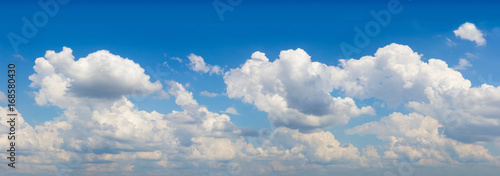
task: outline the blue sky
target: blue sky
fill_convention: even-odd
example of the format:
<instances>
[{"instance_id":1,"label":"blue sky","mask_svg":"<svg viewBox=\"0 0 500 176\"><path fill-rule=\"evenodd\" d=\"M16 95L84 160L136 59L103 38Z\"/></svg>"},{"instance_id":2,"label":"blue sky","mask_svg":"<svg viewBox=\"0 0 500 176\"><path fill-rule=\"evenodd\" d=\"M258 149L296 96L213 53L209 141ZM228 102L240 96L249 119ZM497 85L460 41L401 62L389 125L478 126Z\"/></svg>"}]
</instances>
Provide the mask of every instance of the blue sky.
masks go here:
<instances>
[{"instance_id":1,"label":"blue sky","mask_svg":"<svg viewBox=\"0 0 500 176\"><path fill-rule=\"evenodd\" d=\"M225 169L236 163L240 175L307 174L312 171L330 175L329 170L350 165L353 169L341 170L348 175L367 175L356 170L396 173L405 156L404 147L415 149L421 156L411 165L416 169L413 175L443 175L434 170L441 168L449 175L483 170L485 175L492 175L498 171L500 151L499 110L500 85L498 49L500 42L500 3L493 1L425 1L421 0L379 1L243 1L232 5L227 1L70 1L66 4L57 3L59 8L31 37L23 36L24 16L31 22L37 13L45 13L37 1L4 2L0 9L1 29L0 50L2 54L0 72L6 72L8 62L17 65L17 108L29 128L37 129L39 136L46 129L61 128L60 134L53 134L65 142L52 144L63 156L79 138L76 134L81 127L94 135L102 133L103 145L92 145L92 152L76 152L85 159L69 172L83 175L103 169L102 173L115 174L132 167L127 173L134 175L146 170L155 175L164 171L171 174L236 174ZM96 120L99 114L112 111L125 101L135 106L118 118L137 113L139 119L147 119L149 114L159 113L166 122L165 129L158 127L166 136L162 145L155 141L141 141L152 145L144 148L136 145L135 138L123 139L119 130L137 131L118 121L110 127L117 133L107 134L106 122ZM342 51L341 44L346 43L355 46L356 26L363 30L370 23L377 23L380 28L358 52L348 55ZM96 52L93 72L83 69L78 72L80 64L66 65L56 58L74 56L75 61ZM444 133L417 137L409 135L413 123L436 124ZM399 2L400 13L392 13L386 26L381 26L370 13L388 11L388 3ZM34 149L23 145L26 158L48 158L46 165L53 166L65 159L53 157L54 153L31 155L31 151L43 151L48 148ZM152 151L162 151L149 159L136 157L127 163L101 158L108 154L123 154L115 158L136 156ZM175 129L208 128L202 125L213 121L224 121L226 132L183 130ZM337 146L347 157L329 156L330 149L315 148L315 139ZM61 95L50 85L64 86L63 82L45 82L50 75L70 80L71 84ZM234 156L223 157L205 144L233 146ZM234 147L249 144L264 151L250 159L241 155L250 149ZM197 118L200 126L187 126L184 121L176 119L175 112L185 112L186 118ZM52 176L54 171L30 162L24 166L37 166L24 174L30 175L39 171ZM12 33L26 38L27 42L13 45L9 38ZM272 129L273 138L262 140L257 133L263 129ZM273 146L282 152L298 151L297 156L271 155ZM214 6L216 2L232 9L219 15ZM116 78L109 69L133 70ZM101 96L100 92L109 92L108 88L116 89L117 97ZM54 74L42 67L41 59L56 68ZM419 148L430 139L443 145ZM1 92L5 95L7 78L0 77ZM195 112L202 112L205 106L213 115L198 117ZM182 103L187 95L188 102L197 101L197 109ZM415 131L425 129L431 132L438 127L421 125ZM315 70L310 61L322 64L328 68ZM45 56L48 49L59 53L59 57ZM370 66L370 59L362 61L363 56L373 56L372 61L380 65ZM443 60L448 66L432 65L435 59ZM431 149L435 149L448 159L439 159ZM327 158L311 155L312 151L323 152ZM465 114L457 126L455 113ZM90 127L83 122L89 120L101 127ZM371 149L375 149L379 157L369 158ZM205 151L198 157L186 151ZM400 143L391 144L392 137L398 138ZM245 66L256 69L250 72L243 71ZM238 114L225 111L230 107L234 108ZM56 122L69 125L69 129L59 126ZM143 86L145 90L136 90L133 86ZM211 92L215 96L205 96L202 92ZM240 132L229 133L226 129L235 129ZM246 171L255 167L259 173ZM169 153L163 150L176 151L181 154ZM461 171L454 171L453 167L462 167ZM159 147L170 143L172 148ZM126 59L132 60L135 64L127 64ZM474 154L466 153L472 151L485 151ZM86 135L83 141L94 139ZM71 48L71 55L63 47ZM266 61L258 53L265 53ZM100 77L108 81L94 81ZM252 66L253 62L265 64ZM481 88L484 83L491 88ZM200 57L203 64L196 64ZM355 105L347 103L351 98ZM41 57L39 64L34 61ZM383 130L398 129L403 131Z\"/></svg>"}]
</instances>

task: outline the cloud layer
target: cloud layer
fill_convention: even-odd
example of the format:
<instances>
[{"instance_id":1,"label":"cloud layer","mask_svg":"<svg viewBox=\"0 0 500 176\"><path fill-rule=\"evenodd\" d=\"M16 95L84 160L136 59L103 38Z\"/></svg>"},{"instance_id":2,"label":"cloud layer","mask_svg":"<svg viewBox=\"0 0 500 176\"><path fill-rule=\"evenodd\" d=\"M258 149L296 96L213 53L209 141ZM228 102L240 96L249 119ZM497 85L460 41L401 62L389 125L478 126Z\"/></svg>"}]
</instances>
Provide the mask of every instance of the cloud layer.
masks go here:
<instances>
[{"instance_id":1,"label":"cloud layer","mask_svg":"<svg viewBox=\"0 0 500 176\"><path fill-rule=\"evenodd\" d=\"M47 51L46 55L36 60L34 68L36 73L30 76L38 105L58 106L62 110L61 115L41 124L32 126L24 121L22 114L18 118L17 126L20 137L19 142L20 167L25 174L79 174L84 175L137 173L155 175L177 175L181 174L210 175L297 175L311 172L327 174L340 168L362 169L367 168L382 168L398 166L398 162L405 159L418 166L465 166L470 163L486 167L499 165L498 156L493 156L480 142L499 140L500 88L485 84L480 87L472 87L470 82L440 59L430 59L426 62L422 61L422 56L405 45L391 44L380 49L372 56L367 56L357 59L341 60L338 67L312 61L310 56L302 49L282 51L277 59L271 62L264 53L256 52L242 66L230 70L224 74L228 97L242 100L267 113L274 128L257 130L235 125L229 115L239 114L232 106L221 113L214 112L194 99L193 94L177 81L152 82L138 63L103 50L92 53L85 57L75 61L70 49L65 47L62 52ZM349 135L374 135L383 142L379 145L356 146L349 143L342 143L329 128L347 124L353 118L362 115L372 117L363 119L365 123L344 131ZM163 101L173 101L180 109L165 114L154 111L149 112L138 109L127 97L144 96L158 91L162 97L172 97ZM401 109L410 113L394 112L378 120L374 106L358 106L366 99L374 99L390 106L387 110ZM5 139L9 126L0 124L0 138ZM7 107L0 107L0 120L7 121ZM195 71L211 72L204 67L194 65ZM89 83L101 86L103 90L91 87ZM6 140L0 140L0 145L7 146ZM0 157L6 158L6 153L0 153Z\"/></svg>"}]
</instances>

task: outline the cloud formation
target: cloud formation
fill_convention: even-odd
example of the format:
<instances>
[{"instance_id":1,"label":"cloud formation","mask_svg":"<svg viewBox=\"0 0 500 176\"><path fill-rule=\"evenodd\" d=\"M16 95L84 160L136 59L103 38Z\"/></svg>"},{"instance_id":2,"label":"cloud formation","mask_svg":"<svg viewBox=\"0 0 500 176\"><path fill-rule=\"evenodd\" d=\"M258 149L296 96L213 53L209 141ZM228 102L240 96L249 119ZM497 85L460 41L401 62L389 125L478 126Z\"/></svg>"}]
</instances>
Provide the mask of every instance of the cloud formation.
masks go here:
<instances>
[{"instance_id":1,"label":"cloud formation","mask_svg":"<svg viewBox=\"0 0 500 176\"><path fill-rule=\"evenodd\" d=\"M55 105L62 109L62 115L44 123L32 126L25 122L20 113L18 120L19 143L22 159L23 173L31 174L78 173L90 175L100 173L116 175L147 170L153 175L173 175L198 173L267 175L271 174L296 175L306 171L318 172L337 168L380 168L397 166L398 159L406 158L419 165L431 166L442 165L462 166L472 162L487 166L498 166L498 156L494 156L477 141L494 141L499 139L499 116L500 88L485 84L480 87L472 87L470 82L440 59L421 60L422 55L415 52L405 45L392 44L379 49L373 56L366 56L359 59L341 60L340 66L330 66L312 61L309 55L301 49L282 51L278 59L271 62L260 52L256 52L242 65L225 73L224 78L229 98L240 98L267 113L270 120L277 128L265 132L234 125L229 115L238 113L232 106L221 114L211 111L192 97L193 93L186 90L186 86L174 81L165 81L165 87L159 82L152 83L138 64L105 51L99 51L77 61L73 58L69 48L65 48L59 54L49 50L45 57L36 59L34 68L36 73L30 76L38 105ZM355 102L372 98L412 113L404 114L395 112L377 121L365 123L345 131L346 134L375 135L385 143L375 146L369 145L361 147L339 141L333 132L324 130L328 127L346 125L352 117L376 114L372 106L359 107ZM159 91L162 97L170 97L180 109L165 114L154 111L149 112L139 109L127 98L131 96L146 95ZM99 93L80 85L99 76L107 78L109 83L98 82L103 85L123 81L121 89L112 96L99 97ZM97 64L99 74L79 75L73 73L86 67L90 63ZM5 124L0 124L0 138L5 138L9 127ZM6 107L0 107L0 121L7 121ZM136 75L125 78L113 74L129 74L119 69L129 70ZM144 84L149 87L139 92L133 89ZM0 145L7 146L6 140L0 140ZM6 157L6 153L0 153L0 157Z\"/></svg>"},{"instance_id":2,"label":"cloud formation","mask_svg":"<svg viewBox=\"0 0 500 176\"><path fill-rule=\"evenodd\" d=\"M223 73L223 69L219 66L218 65L214 65L206 64L204 60L201 56L196 55L192 53L191 54L187 56L190 62L189 65L190 69L197 72L208 73L213 74L213 73L217 74L221 74Z\"/></svg>"},{"instance_id":3,"label":"cloud formation","mask_svg":"<svg viewBox=\"0 0 500 176\"><path fill-rule=\"evenodd\" d=\"M458 28L459 29L453 31L456 37L458 37L462 39L476 42L477 46L482 46L486 45L486 41L484 38L484 34L478 29L477 29L476 25L472 23L467 22L463 24Z\"/></svg>"},{"instance_id":4,"label":"cloud formation","mask_svg":"<svg viewBox=\"0 0 500 176\"><path fill-rule=\"evenodd\" d=\"M272 121L275 126L282 126L303 131L312 131L337 125L344 125L348 122L350 118L366 114L374 114L374 109L369 106L359 108L351 97L334 97L330 95L338 85L337 81L341 75L335 74L338 70L338 68L330 66L317 62L312 62L309 55L302 49L281 51L279 58L271 63L264 53L258 52L253 53L250 59L245 62L241 67L231 70L225 74L224 79L227 86L227 93L229 98L242 98L244 102L253 103L258 109L268 113L268 118Z\"/></svg>"},{"instance_id":5,"label":"cloud formation","mask_svg":"<svg viewBox=\"0 0 500 176\"><path fill-rule=\"evenodd\" d=\"M500 137L498 129L500 124L498 102L500 102L500 88L485 84L480 87L472 87L471 82L463 77L461 73L451 68L443 60L431 58L426 62L422 61L422 54L413 51L409 46L397 44L391 44L377 50L373 56L365 56L358 59L341 60L338 67L330 66L317 62L311 62L310 57L302 49L282 51L279 58L271 63L263 53L257 52L240 67L226 72L224 79L227 86L227 93L230 98L241 98L244 102L251 103L261 110L267 112L270 120L276 125L306 131L346 124L350 118L364 114L374 114L373 108L369 106L358 108L355 104L355 99L360 100L375 98L392 107L403 107L412 112L418 112L433 117L446 127L445 133L449 136L462 142L495 141ZM331 97L333 91L342 91L346 97Z\"/></svg>"},{"instance_id":6,"label":"cloud formation","mask_svg":"<svg viewBox=\"0 0 500 176\"><path fill-rule=\"evenodd\" d=\"M150 76L146 75L140 65L126 58L111 54L109 51L101 50L90 54L86 57L75 60L70 48L64 47L60 53L50 50L46 52L45 56L36 59L34 69L36 73L28 77L32 82L30 86L35 88L38 87L42 88L36 94L36 101L40 106L49 103L62 107L69 104L76 103L78 97L93 99L116 99L122 96L138 96L147 95L157 91L161 90L162 86L159 81L154 82L150 82Z\"/></svg>"},{"instance_id":7,"label":"cloud formation","mask_svg":"<svg viewBox=\"0 0 500 176\"><path fill-rule=\"evenodd\" d=\"M429 166L447 164L451 164L459 162L493 162L495 159L483 146L471 144L465 144L452 139L447 138L442 132L444 127L435 119L429 116L424 116L417 113L413 113L406 115L399 113L394 113L376 122L372 122L346 130L346 134L375 134L380 139L389 143L387 149L382 157L389 160L396 160L400 158L407 158L420 165L425 165Z\"/></svg>"}]
</instances>

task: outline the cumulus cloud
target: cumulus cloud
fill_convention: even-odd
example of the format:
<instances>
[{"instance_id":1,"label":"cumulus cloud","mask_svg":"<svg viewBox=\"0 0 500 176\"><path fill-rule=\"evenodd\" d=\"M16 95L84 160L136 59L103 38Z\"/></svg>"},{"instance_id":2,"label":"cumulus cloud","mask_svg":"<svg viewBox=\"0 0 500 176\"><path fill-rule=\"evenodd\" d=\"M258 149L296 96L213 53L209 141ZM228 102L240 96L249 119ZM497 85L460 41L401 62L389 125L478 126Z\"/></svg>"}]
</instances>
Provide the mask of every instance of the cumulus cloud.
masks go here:
<instances>
[{"instance_id":1,"label":"cumulus cloud","mask_svg":"<svg viewBox=\"0 0 500 176\"><path fill-rule=\"evenodd\" d=\"M227 86L227 93L229 98L242 98L244 102L253 103L258 109L268 113L268 118L272 121L275 126L285 126L289 128L307 131L339 125L343 125L347 123L351 117L355 117L365 114L374 114L374 109L369 106L358 108L353 99L348 97L332 97L330 94L334 89L340 75L334 74L338 68L325 65L318 62L311 62L310 56L303 49L282 51L279 58L271 63L264 53L258 52L253 53L250 59L245 62L245 64L240 67L225 73L224 80Z\"/></svg>"},{"instance_id":2,"label":"cumulus cloud","mask_svg":"<svg viewBox=\"0 0 500 176\"><path fill-rule=\"evenodd\" d=\"M478 29L477 29L476 25L472 23L467 22L463 24L458 28L459 29L453 31L456 37L458 37L462 39L476 42L477 46L482 46L486 45L486 41L483 36L484 36L482 32Z\"/></svg>"},{"instance_id":3,"label":"cumulus cloud","mask_svg":"<svg viewBox=\"0 0 500 176\"><path fill-rule=\"evenodd\" d=\"M425 101L425 89L428 87L433 87L443 92L447 92L452 89L467 89L470 85L470 81L464 79L460 73L448 67L444 61L437 59L431 59L426 63L421 60L421 56L406 45L391 44L382 48L378 49L374 56L365 56L359 59L341 60L341 67L343 68L339 74L345 75L341 84L342 88L348 96L364 99L374 97L385 101L391 106L397 106L410 100L419 101Z\"/></svg>"},{"instance_id":4,"label":"cumulus cloud","mask_svg":"<svg viewBox=\"0 0 500 176\"><path fill-rule=\"evenodd\" d=\"M356 98L375 98L383 100L394 107L402 104L411 111L416 111L433 117L446 127L446 134L463 142L490 141L500 137L497 129L499 124L498 107L500 100L500 88L485 84L480 87L471 87L471 82L463 77L461 73L451 68L444 61L437 59L429 59L427 63L421 60L422 55L415 52L408 46L396 44L392 44L378 49L374 56L366 56L359 59L352 59L340 62L342 69L338 74L345 75L340 85L341 89L349 96Z\"/></svg>"},{"instance_id":5,"label":"cumulus cloud","mask_svg":"<svg viewBox=\"0 0 500 176\"><path fill-rule=\"evenodd\" d=\"M427 96L430 101L426 102L418 102L412 101L407 104L408 107L418 112L434 117L446 126L446 134L454 138L465 142L486 141L491 141L499 138L500 137L499 133L500 119L498 115L500 102L500 87L496 87L484 84L480 87L471 87L465 90L455 89L453 94L452 92L444 93L429 87L426 91Z\"/></svg>"},{"instance_id":6,"label":"cumulus cloud","mask_svg":"<svg viewBox=\"0 0 500 176\"><path fill-rule=\"evenodd\" d=\"M200 56L199 56L192 53L191 54L187 56L190 62L189 65L191 70L198 72L206 73L210 72L210 74L214 74L212 73L218 74L222 74L223 72L223 70L220 66L216 65L210 65L205 63L204 59Z\"/></svg>"},{"instance_id":7,"label":"cumulus cloud","mask_svg":"<svg viewBox=\"0 0 500 176\"><path fill-rule=\"evenodd\" d=\"M24 137L17 140L22 157L29 161L20 164L29 168L34 168L21 171L25 173L42 173L49 174L53 173L55 167L65 173L72 171L79 173L133 171L135 167L144 168L169 168L186 167L190 165L190 161L197 160L201 163L208 163L216 161L225 161L240 157L246 157L245 150L256 150L253 146L246 143L243 137L248 134L248 130L235 126L227 115L210 112L205 106L201 106L181 84L173 81L166 82L170 87L168 94L175 97L175 101L183 110L166 114L138 110L125 96L101 107L78 107L86 104L73 104L68 106L61 117L55 119L33 127L26 123L20 114L17 120L16 125L19 135ZM0 120L6 121L10 118L6 116L7 108L1 107L0 112ZM8 128L7 124L0 124L1 137L6 138ZM0 145L8 145L6 140L1 140ZM4 152L0 156L7 157ZM207 169L215 166L206 166ZM46 165L51 166L45 169Z\"/></svg>"},{"instance_id":8,"label":"cumulus cloud","mask_svg":"<svg viewBox=\"0 0 500 176\"><path fill-rule=\"evenodd\" d=\"M61 71L59 60L41 58L37 60L35 67L37 73L33 75L31 79L38 89L37 96L45 95L44 103L38 103L44 105L49 103L62 108L63 112L59 118L31 127L20 115L17 122L20 135L25 136L19 142L22 157L31 161L22 163L28 168L21 173L42 174L63 174L74 171L76 173L108 173L118 174L122 172L134 171L138 168L153 168L152 173L161 170L175 175L180 169L194 167L204 170L213 170L230 161L257 158L265 159L264 163L272 163L272 170L262 169L258 172L264 173L285 168L305 168L304 162L314 162L329 163L340 162L358 166L360 158L357 148L351 145L341 145L330 132L322 131L305 134L285 127L272 133L280 138L278 145L266 139L259 147L247 142L248 138L257 137L255 130L235 126L228 115L209 111L207 107L199 104L193 97L193 93L186 90L185 86L174 81L167 81L168 90L154 91L174 97L175 103L181 107L181 111L174 110L166 115L155 111L149 112L140 110L125 96L127 91L119 98L99 98L75 94L73 84L81 80L73 77L69 71ZM0 110L0 120L7 121L6 110L3 106ZM7 127L4 123L0 128L2 132L0 136L5 138ZM109 82L117 82L123 78L108 76ZM291 165L271 162L281 160L296 163ZM238 113L235 109L228 108L225 112ZM260 167L265 168L266 164L254 163ZM91 103L84 103L91 99ZM2 145L7 141L0 141ZM7 154L0 154L3 158Z\"/></svg>"},{"instance_id":9,"label":"cumulus cloud","mask_svg":"<svg viewBox=\"0 0 500 176\"><path fill-rule=\"evenodd\" d=\"M437 120L431 117L413 113L406 115L399 113L394 113L376 122L372 122L346 130L346 134L374 134L381 140L389 142L389 145L382 158L389 159L407 158L420 165L434 165L447 163L468 162L494 162L495 158L483 146L471 144L465 144L452 139L447 138L442 132L443 125L439 124Z\"/></svg>"},{"instance_id":10,"label":"cumulus cloud","mask_svg":"<svg viewBox=\"0 0 500 176\"><path fill-rule=\"evenodd\" d=\"M271 63L263 53L256 52L243 65L224 74L228 97L240 98L267 113L271 122L278 127L267 135L259 135L255 130L237 126L231 120L229 108L222 114L211 111L193 98L193 93L186 90L186 86L174 81L166 81L167 88L163 90L160 82L152 83L138 64L105 51L100 51L75 61L68 47L59 53L48 51L45 57L36 60L35 73L30 77L33 87L38 89L35 93L37 103L41 105L54 105L62 108L61 116L34 126L27 124L20 115L18 121L20 150L24 165L22 172L30 174L53 174L55 166L60 172L73 171L84 174L104 173L118 175L130 171L142 172L144 168L157 175L174 175L192 173L191 168L197 168L199 172L208 173L225 167L242 166L240 173L298 175L302 170L315 171L338 167L380 167L393 166L398 158L408 158L422 165L453 164L472 162L490 163L496 160L485 148L475 143L463 142L498 141L500 94L500 88L485 84L480 87L471 87L470 81L439 59L420 60L422 56L404 45L392 44L378 50L374 56L366 56L359 59L342 60L340 66L330 66L317 62L312 62L309 55L300 49L281 52L280 57ZM333 133L322 129L336 125L345 125L352 117L376 113L371 106L357 107L355 100L374 98L405 110L420 112L407 114L394 113L375 122L371 122L346 130L347 134L373 134L389 144L359 148L349 143L341 143ZM87 67L90 63L100 63L98 73L87 73L89 81L101 76L107 77L109 84L126 81L114 96L100 97L81 84L86 83L85 75L75 75L74 71ZM150 94L156 92L161 96L170 97L181 108L166 114L141 110L128 100L129 96ZM113 74L129 74L121 71L113 72L110 65L121 67L112 69L131 69L135 77L121 77ZM8 126L0 123L0 138L6 138ZM0 107L0 120L7 121L6 108ZM134 87L148 85L148 90L134 91ZM236 172L226 168L221 173ZM7 145L6 140L0 140L0 145ZM96 81L108 87L116 86ZM0 153L0 157L6 157L6 153ZM331 96L337 92L342 96Z\"/></svg>"},{"instance_id":11,"label":"cumulus cloud","mask_svg":"<svg viewBox=\"0 0 500 176\"><path fill-rule=\"evenodd\" d=\"M80 173L134 171L135 167L174 168L191 166L193 159L206 164L205 168L212 168L210 162L223 161L245 156L244 151L254 147L246 143L242 137L255 134L252 130L235 126L228 115L211 112L205 106L201 106L181 84L173 81L166 82L171 88L167 91L161 90L162 86L159 82L153 83L149 82L149 77L139 65L130 60L113 55L106 51L99 51L77 61L73 59L70 48L65 48L59 54L49 50L44 58L38 58L34 67L36 73L29 77L34 88L39 88L35 94L38 105L54 105L63 109L62 115L51 121L32 127L23 121L21 115L18 119L17 127L23 137L19 142L23 157L31 162L22 162L34 170L23 170L24 173L41 173L52 174L55 169L63 174L69 171ZM182 111L173 111L169 114L141 111L127 99L127 96L144 95L158 91L161 97L175 96L175 103L181 107ZM114 96L98 97L104 92L110 92L114 90L101 90L97 92L83 84L93 80L103 89L115 89ZM6 113L1 113L1 120L7 121ZM0 129L4 132L9 129L4 123ZM0 137L6 138L6 133L2 133ZM107 82L98 80L105 78ZM144 90L134 90L138 87ZM86 73L80 75L75 72ZM1 112L7 109L2 107ZM93 73L85 69L97 72ZM98 68L88 68L93 66Z\"/></svg>"},{"instance_id":12,"label":"cumulus cloud","mask_svg":"<svg viewBox=\"0 0 500 176\"><path fill-rule=\"evenodd\" d=\"M75 60L70 48L64 47L60 53L50 50L46 52L45 56L36 59L34 69L36 73L28 77L32 82L30 87L41 87L40 91L36 94L36 100L38 104L43 105L49 103L63 106L68 103L74 103L75 99L70 97L84 97L98 99L116 99L122 96L128 96L147 95L159 90L163 87L159 81L154 82L150 82L150 76L146 75L140 65L126 58L111 54L109 51L101 50L90 54L86 57Z\"/></svg>"},{"instance_id":13,"label":"cumulus cloud","mask_svg":"<svg viewBox=\"0 0 500 176\"><path fill-rule=\"evenodd\" d=\"M463 77L461 73L449 67L445 61L432 58L427 61L422 61L422 54L413 51L409 46L397 44L390 44L377 50L373 56L365 56L358 59L340 60L339 67L329 66L316 62L311 62L310 57L302 49L282 51L279 58L272 62L263 53L257 52L240 67L225 73L224 80L227 86L227 93L230 98L241 98L245 102L254 104L258 109L268 113L269 118L274 125L307 131L335 125L343 125L352 117L364 114L374 114L373 109L369 106L358 108L355 104L355 98L360 100L374 98L380 100L392 107L401 107L433 117L446 127L445 134L461 142L494 141L500 137L498 129L500 122L499 114L500 88L485 84L480 87L472 87L471 82ZM333 97L329 94L334 91L341 91L345 97Z\"/></svg>"},{"instance_id":14,"label":"cumulus cloud","mask_svg":"<svg viewBox=\"0 0 500 176\"><path fill-rule=\"evenodd\" d=\"M239 114L235 108L233 107L228 107L225 111L221 111L222 113L226 113L230 114L239 115Z\"/></svg>"},{"instance_id":15,"label":"cumulus cloud","mask_svg":"<svg viewBox=\"0 0 500 176\"><path fill-rule=\"evenodd\" d=\"M460 58L459 61L459 65L454 66L453 69L458 70L465 70L467 67L471 67L472 66L468 60L466 59Z\"/></svg>"}]
</instances>

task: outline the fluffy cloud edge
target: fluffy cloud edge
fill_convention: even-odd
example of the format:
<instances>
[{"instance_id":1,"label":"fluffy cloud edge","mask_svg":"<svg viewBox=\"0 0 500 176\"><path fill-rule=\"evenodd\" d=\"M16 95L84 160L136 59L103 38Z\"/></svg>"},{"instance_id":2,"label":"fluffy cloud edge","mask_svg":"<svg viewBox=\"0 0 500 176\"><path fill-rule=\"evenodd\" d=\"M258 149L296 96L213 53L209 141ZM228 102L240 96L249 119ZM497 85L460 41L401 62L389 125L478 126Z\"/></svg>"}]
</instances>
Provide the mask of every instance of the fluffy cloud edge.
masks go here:
<instances>
[{"instance_id":1,"label":"fluffy cloud edge","mask_svg":"<svg viewBox=\"0 0 500 176\"><path fill-rule=\"evenodd\" d=\"M472 23L467 22L463 24L458 28L459 29L453 31L456 37L458 37L462 39L476 42L477 46L482 46L486 45L486 40L484 39L484 35L476 26L476 25Z\"/></svg>"}]
</instances>

